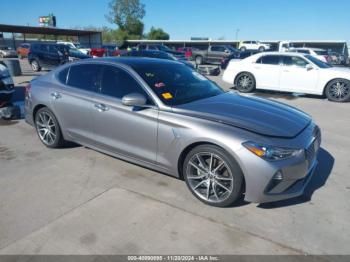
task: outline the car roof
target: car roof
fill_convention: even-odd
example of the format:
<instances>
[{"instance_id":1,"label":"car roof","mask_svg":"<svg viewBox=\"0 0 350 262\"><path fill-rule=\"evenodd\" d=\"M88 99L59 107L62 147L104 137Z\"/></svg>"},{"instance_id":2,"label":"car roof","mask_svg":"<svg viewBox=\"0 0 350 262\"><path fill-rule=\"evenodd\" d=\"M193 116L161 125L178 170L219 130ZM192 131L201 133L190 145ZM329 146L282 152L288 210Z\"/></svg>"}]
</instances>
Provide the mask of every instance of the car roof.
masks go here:
<instances>
[{"instance_id":1,"label":"car roof","mask_svg":"<svg viewBox=\"0 0 350 262\"><path fill-rule=\"evenodd\" d=\"M100 62L107 62L111 63L124 64L133 68L133 67L142 66L154 66L152 65L163 66L177 64L183 65L183 64L174 60L161 59L144 57L132 57L124 56L122 57L108 57L89 59L85 59L78 62L79 63Z\"/></svg>"},{"instance_id":2,"label":"car roof","mask_svg":"<svg viewBox=\"0 0 350 262\"><path fill-rule=\"evenodd\" d=\"M292 48L292 50L306 50L321 51L327 51L325 49L317 48L302 47L298 48Z\"/></svg>"}]
</instances>

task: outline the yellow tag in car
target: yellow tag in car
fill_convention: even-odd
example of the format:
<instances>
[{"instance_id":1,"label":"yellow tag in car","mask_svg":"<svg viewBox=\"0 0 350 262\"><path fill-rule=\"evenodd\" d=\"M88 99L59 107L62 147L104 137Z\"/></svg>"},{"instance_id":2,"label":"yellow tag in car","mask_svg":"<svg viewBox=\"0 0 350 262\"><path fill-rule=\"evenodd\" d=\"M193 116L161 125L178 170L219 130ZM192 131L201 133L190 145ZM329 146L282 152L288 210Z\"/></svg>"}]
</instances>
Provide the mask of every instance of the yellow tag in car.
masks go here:
<instances>
[{"instance_id":1,"label":"yellow tag in car","mask_svg":"<svg viewBox=\"0 0 350 262\"><path fill-rule=\"evenodd\" d=\"M173 98L172 94L168 92L166 93L162 93L163 98L165 99L169 99Z\"/></svg>"}]
</instances>

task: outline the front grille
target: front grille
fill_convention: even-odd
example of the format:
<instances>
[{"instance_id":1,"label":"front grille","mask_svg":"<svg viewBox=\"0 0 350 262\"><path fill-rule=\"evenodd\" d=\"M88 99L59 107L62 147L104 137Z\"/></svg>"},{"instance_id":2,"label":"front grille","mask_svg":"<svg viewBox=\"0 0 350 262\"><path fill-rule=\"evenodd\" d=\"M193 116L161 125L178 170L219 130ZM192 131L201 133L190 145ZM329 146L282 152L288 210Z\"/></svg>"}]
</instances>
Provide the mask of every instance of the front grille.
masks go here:
<instances>
[{"instance_id":1,"label":"front grille","mask_svg":"<svg viewBox=\"0 0 350 262\"><path fill-rule=\"evenodd\" d=\"M320 145L321 140L321 136L320 129L316 126L313 133L313 140L312 142L305 151L305 156L308 163L308 164L309 169L317 157L317 153Z\"/></svg>"}]
</instances>

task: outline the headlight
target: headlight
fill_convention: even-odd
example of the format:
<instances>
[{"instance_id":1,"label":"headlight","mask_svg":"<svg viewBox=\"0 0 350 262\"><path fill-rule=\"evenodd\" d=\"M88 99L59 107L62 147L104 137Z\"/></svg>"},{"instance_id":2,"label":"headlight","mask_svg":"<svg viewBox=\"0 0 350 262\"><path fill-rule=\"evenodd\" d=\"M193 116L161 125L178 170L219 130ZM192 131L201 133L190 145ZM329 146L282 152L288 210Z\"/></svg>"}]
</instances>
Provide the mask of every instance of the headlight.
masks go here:
<instances>
[{"instance_id":1,"label":"headlight","mask_svg":"<svg viewBox=\"0 0 350 262\"><path fill-rule=\"evenodd\" d=\"M305 151L302 149L294 149L278 147L270 146L259 144L250 141L248 142L243 143L243 146L256 155L266 160L272 161L277 160L282 160L295 156L302 154Z\"/></svg>"},{"instance_id":2,"label":"headlight","mask_svg":"<svg viewBox=\"0 0 350 262\"><path fill-rule=\"evenodd\" d=\"M7 78L3 78L2 80L5 85L13 85L13 81L11 77L5 77Z\"/></svg>"}]
</instances>

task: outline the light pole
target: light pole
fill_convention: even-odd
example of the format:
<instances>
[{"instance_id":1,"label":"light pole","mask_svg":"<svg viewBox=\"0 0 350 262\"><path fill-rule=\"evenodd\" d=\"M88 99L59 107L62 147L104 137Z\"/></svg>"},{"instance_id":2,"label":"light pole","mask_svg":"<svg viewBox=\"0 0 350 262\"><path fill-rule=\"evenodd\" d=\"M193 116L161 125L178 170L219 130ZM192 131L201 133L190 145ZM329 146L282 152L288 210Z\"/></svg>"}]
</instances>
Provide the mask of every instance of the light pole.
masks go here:
<instances>
[{"instance_id":1,"label":"light pole","mask_svg":"<svg viewBox=\"0 0 350 262\"><path fill-rule=\"evenodd\" d=\"M241 29L236 29L236 34L235 32L236 40L238 40L238 34L240 30Z\"/></svg>"}]
</instances>

